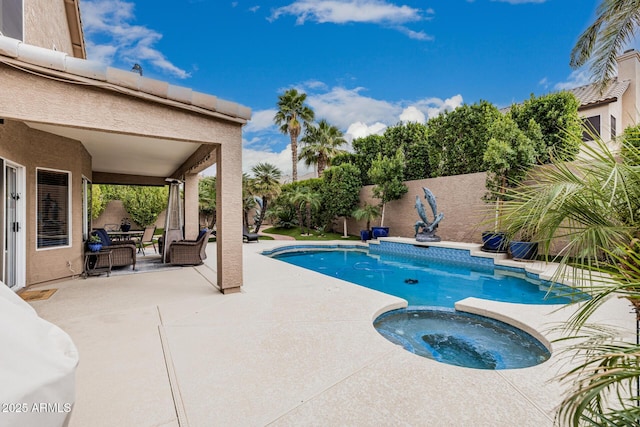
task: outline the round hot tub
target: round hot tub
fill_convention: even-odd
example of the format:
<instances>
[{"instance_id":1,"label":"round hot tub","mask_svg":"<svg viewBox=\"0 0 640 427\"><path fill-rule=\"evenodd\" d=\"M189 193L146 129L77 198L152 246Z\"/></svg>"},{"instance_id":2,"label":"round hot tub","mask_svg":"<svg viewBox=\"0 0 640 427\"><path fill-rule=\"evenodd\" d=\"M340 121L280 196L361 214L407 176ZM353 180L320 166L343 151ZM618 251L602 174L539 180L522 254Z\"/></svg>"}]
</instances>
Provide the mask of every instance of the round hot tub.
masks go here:
<instances>
[{"instance_id":1,"label":"round hot tub","mask_svg":"<svg viewBox=\"0 0 640 427\"><path fill-rule=\"evenodd\" d=\"M409 307L405 309L394 310L381 315L374 322L374 326L380 334L390 341L415 354L448 364L479 369L491 369L495 370L523 368L536 365L548 360L551 354L547 347L531 335L506 323L480 316L448 309L439 309L419 307Z\"/></svg>"}]
</instances>

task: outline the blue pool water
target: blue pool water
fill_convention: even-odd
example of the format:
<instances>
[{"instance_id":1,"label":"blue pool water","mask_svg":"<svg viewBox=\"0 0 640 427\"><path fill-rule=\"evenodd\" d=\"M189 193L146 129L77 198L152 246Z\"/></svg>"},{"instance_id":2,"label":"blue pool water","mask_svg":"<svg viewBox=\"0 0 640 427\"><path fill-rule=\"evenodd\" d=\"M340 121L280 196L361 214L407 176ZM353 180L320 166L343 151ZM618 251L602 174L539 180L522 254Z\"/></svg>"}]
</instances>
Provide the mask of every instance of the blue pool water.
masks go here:
<instances>
[{"instance_id":1,"label":"blue pool water","mask_svg":"<svg viewBox=\"0 0 640 427\"><path fill-rule=\"evenodd\" d=\"M532 336L518 329L499 321L466 313L462 313L451 310L432 310L411 307L392 311L379 316L373 324L380 334L390 341L415 354L453 365L479 369L490 369L497 370L530 367L548 360L550 356L548 349Z\"/></svg>"},{"instance_id":2,"label":"blue pool water","mask_svg":"<svg viewBox=\"0 0 640 427\"><path fill-rule=\"evenodd\" d=\"M474 297L505 302L531 304L564 304L571 301L569 288L558 285L553 286L534 277L522 273L485 266L473 266L386 254L372 255L365 250L352 250L337 249L328 251L314 250L282 253L273 255L276 259L386 293L406 299L411 306L437 306L453 308L456 301L469 297Z\"/></svg>"}]
</instances>

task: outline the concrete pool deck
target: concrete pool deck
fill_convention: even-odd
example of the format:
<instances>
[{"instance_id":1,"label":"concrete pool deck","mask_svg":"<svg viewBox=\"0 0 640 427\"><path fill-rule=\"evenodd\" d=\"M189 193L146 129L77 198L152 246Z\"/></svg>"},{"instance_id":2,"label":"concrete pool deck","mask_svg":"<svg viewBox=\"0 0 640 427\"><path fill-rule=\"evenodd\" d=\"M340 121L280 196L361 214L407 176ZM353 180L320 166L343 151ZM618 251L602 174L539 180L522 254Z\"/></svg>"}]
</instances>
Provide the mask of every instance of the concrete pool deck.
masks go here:
<instances>
[{"instance_id":1,"label":"concrete pool deck","mask_svg":"<svg viewBox=\"0 0 640 427\"><path fill-rule=\"evenodd\" d=\"M222 296L215 287L215 244L208 245L208 261L202 266L150 273L69 280L29 288L34 289L58 288L49 300L31 302L40 315L68 332L79 349L80 361L77 372L77 396L70 426L258 426L339 425L362 426L398 425L417 426L550 426L564 389L553 379L564 369L557 354L541 365L517 370L485 371L451 366L414 355L382 338L371 325L374 318L384 311L406 305L404 300L296 267L259 254L264 250L291 243L279 241L263 241L244 245L244 287L242 293ZM552 323L566 319L575 308L510 304L468 298L457 307L504 318L551 339L548 330ZM635 318L625 300L611 299L596 316L634 331Z\"/></svg>"}]
</instances>

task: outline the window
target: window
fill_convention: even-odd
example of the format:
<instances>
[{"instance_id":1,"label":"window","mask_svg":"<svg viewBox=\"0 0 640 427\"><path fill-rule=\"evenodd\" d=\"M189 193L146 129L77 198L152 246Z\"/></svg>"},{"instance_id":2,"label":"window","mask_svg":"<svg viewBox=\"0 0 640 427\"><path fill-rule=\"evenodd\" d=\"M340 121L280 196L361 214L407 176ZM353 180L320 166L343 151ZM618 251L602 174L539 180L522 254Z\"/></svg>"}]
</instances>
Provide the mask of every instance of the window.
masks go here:
<instances>
[{"instance_id":1,"label":"window","mask_svg":"<svg viewBox=\"0 0 640 427\"><path fill-rule=\"evenodd\" d=\"M611 124L610 122L611 130L611 140L615 140L617 135L617 123L616 119L612 114L610 118L611 120Z\"/></svg>"},{"instance_id":2,"label":"window","mask_svg":"<svg viewBox=\"0 0 640 427\"><path fill-rule=\"evenodd\" d=\"M0 32L5 36L21 40L23 40L23 0L0 0Z\"/></svg>"},{"instance_id":3,"label":"window","mask_svg":"<svg viewBox=\"0 0 640 427\"><path fill-rule=\"evenodd\" d=\"M91 229L92 207L92 185L90 181L85 177L82 178L82 183L83 219L83 240L87 240Z\"/></svg>"},{"instance_id":4,"label":"window","mask_svg":"<svg viewBox=\"0 0 640 427\"><path fill-rule=\"evenodd\" d=\"M70 242L70 208L71 204L70 189L70 173L66 172L41 169L37 169L37 248L39 249L65 246L69 246Z\"/></svg>"},{"instance_id":5,"label":"window","mask_svg":"<svg viewBox=\"0 0 640 427\"><path fill-rule=\"evenodd\" d=\"M583 118L583 141L593 141L593 139L600 136L600 116L591 116L593 117Z\"/></svg>"}]
</instances>

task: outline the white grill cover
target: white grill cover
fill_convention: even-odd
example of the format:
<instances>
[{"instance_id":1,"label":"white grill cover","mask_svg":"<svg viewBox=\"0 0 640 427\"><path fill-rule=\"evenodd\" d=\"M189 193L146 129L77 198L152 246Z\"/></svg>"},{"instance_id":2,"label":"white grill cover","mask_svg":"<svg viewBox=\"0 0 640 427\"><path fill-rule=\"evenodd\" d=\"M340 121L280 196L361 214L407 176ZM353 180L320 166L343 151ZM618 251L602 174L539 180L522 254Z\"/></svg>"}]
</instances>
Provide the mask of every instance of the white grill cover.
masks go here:
<instances>
[{"instance_id":1,"label":"white grill cover","mask_svg":"<svg viewBox=\"0 0 640 427\"><path fill-rule=\"evenodd\" d=\"M63 426L68 423L75 398L75 372L79 359L77 350L69 335L56 326L39 317L33 308L0 281L0 406L0 426L41 427L54 427Z\"/></svg>"}]
</instances>

